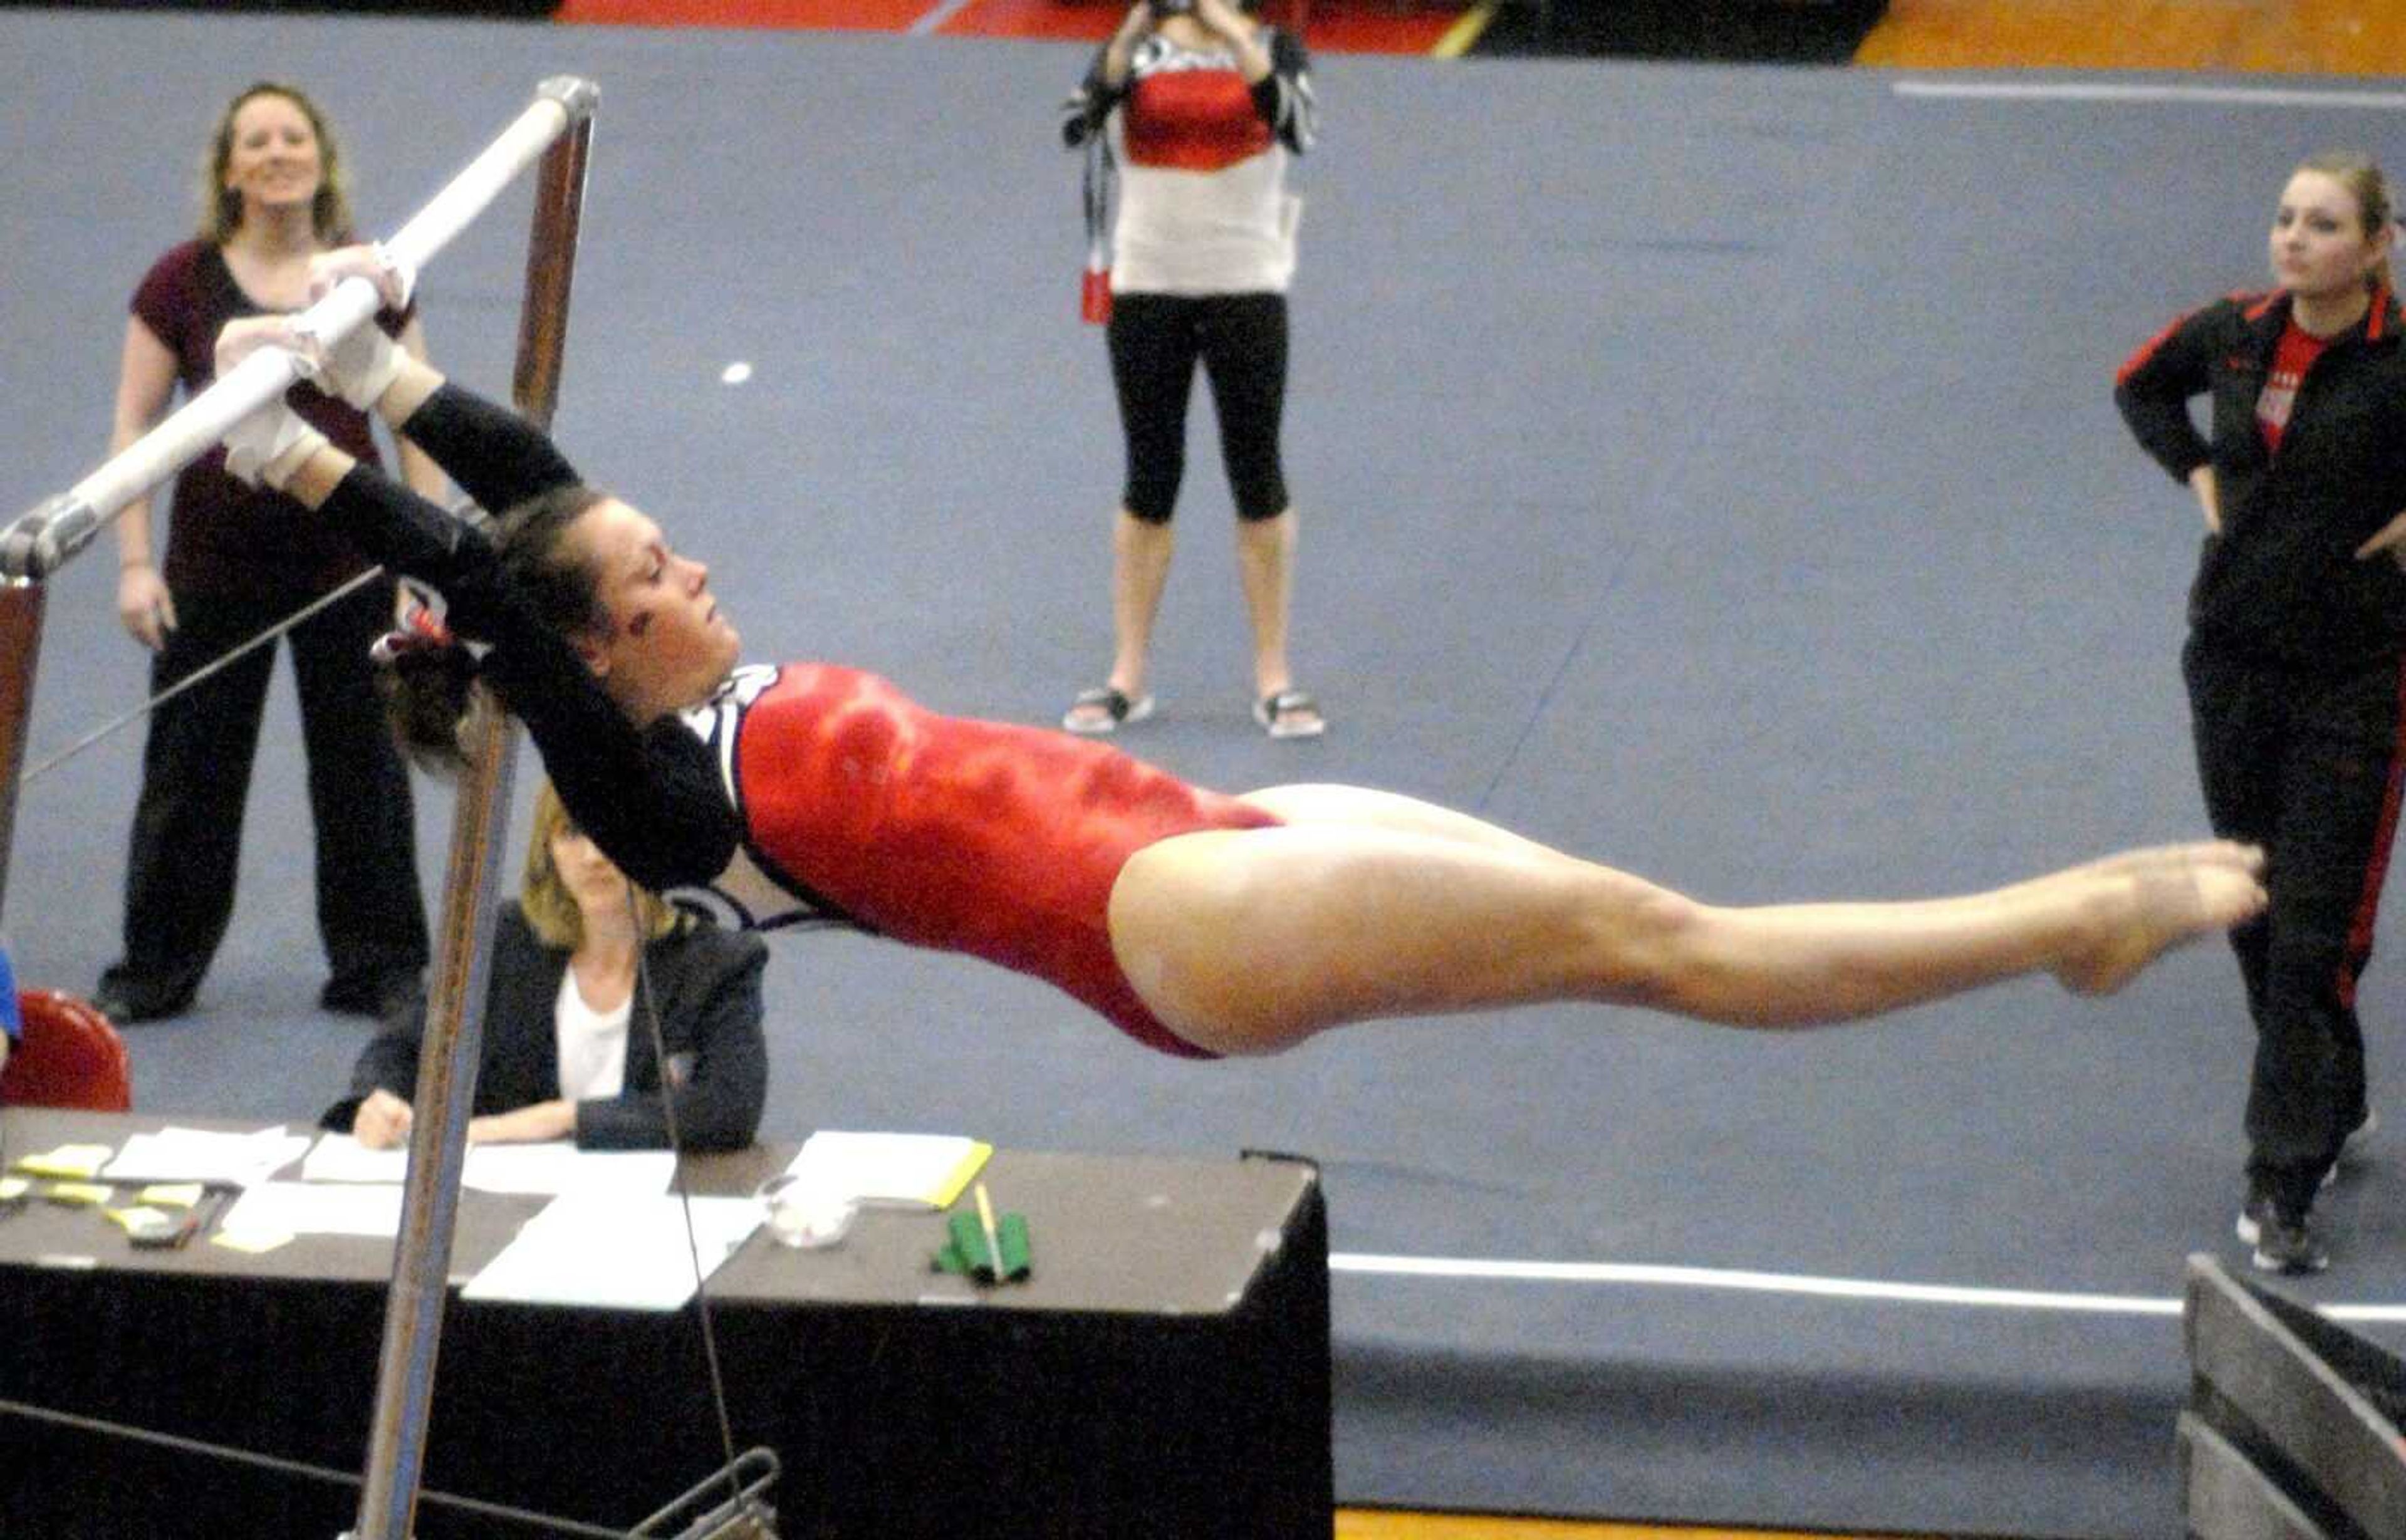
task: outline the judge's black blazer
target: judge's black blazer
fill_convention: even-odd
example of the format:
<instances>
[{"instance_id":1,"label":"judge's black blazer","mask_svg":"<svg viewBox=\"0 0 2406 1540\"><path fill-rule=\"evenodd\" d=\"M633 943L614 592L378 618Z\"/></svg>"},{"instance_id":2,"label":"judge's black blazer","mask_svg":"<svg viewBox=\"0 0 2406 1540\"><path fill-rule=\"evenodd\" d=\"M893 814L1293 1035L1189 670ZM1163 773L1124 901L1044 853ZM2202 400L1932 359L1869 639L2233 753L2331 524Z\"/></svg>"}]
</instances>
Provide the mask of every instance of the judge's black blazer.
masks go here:
<instances>
[{"instance_id":1,"label":"judge's black blazer","mask_svg":"<svg viewBox=\"0 0 2406 1540\"><path fill-rule=\"evenodd\" d=\"M644 961L669 1060L679 1134L686 1149L720 1150L744 1147L755 1139L767 1095L767 1065L761 985L767 953L758 937L698 924L646 944ZM503 904L497 918L474 1107L475 1116L498 1113L559 1097L555 1011L570 953L540 942L515 901ZM658 1068L640 987L629 1025L623 1093L615 1098L583 1100L576 1105L575 1143L588 1149L665 1148L669 1141ZM378 1088L413 1100L426 1012L422 1005L366 1045L355 1067L349 1095L323 1114L322 1126L347 1131L361 1100Z\"/></svg>"}]
</instances>

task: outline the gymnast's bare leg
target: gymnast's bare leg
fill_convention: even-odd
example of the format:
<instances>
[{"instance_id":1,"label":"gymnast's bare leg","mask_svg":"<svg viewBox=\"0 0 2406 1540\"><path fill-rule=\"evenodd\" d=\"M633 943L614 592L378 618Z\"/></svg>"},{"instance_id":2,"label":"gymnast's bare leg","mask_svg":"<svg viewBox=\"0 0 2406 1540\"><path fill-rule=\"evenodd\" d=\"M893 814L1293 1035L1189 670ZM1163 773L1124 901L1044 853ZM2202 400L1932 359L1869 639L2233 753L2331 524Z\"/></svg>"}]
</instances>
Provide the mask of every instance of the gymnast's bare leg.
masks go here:
<instances>
[{"instance_id":1,"label":"gymnast's bare leg","mask_svg":"<svg viewBox=\"0 0 2406 1540\"><path fill-rule=\"evenodd\" d=\"M1642 1007L1741 1027L1804 1026L1861 1019L2031 972L2050 972L2076 994L2111 993L2173 944L2240 923L2263 907L2260 852L2220 841L2136 851L1976 895L1929 900L1720 908L1536 843L1467 815L1400 797L1343 787L1278 787L1248 798L1286 820L1283 827L1185 834L1144 849L1127 863L1113 889L1108 916L1114 952L1137 992L1166 1024L1195 1044L1227 1055L1273 1053L1345 1022L1576 999Z\"/></svg>"}]
</instances>

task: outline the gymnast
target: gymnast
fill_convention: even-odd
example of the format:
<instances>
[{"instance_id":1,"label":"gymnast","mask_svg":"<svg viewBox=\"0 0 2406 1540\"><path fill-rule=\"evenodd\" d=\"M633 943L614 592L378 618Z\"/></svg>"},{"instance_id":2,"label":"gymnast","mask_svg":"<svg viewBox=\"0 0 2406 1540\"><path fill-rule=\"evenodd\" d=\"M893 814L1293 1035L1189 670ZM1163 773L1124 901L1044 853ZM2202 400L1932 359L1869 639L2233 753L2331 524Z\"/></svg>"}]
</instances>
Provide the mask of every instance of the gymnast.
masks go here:
<instances>
[{"instance_id":1,"label":"gymnast","mask_svg":"<svg viewBox=\"0 0 2406 1540\"><path fill-rule=\"evenodd\" d=\"M1285 785L1233 797L1196 787L1102 743L1044 729L936 715L869 673L824 663L737 668L739 635L713 600L705 565L672 550L659 527L630 503L585 485L545 434L361 329L328 348L281 317L234 322L221 337L221 372L255 347L283 346L315 365L325 388L378 413L501 519L489 537L341 452L273 402L227 434L230 465L318 511L372 558L433 589L445 610L417 626L443 642L404 650L398 708L420 742L457 750L475 676L524 721L571 815L638 884L714 907L742 925L830 923L985 958L1055 984L1152 1049L1191 1058L1276 1053L1343 1023L1574 999L1638 1006L1731 1025L1767 1027L1851 1021L2042 970L2080 995L2116 990L2172 944L2247 920L2264 904L2257 851L2211 841L2136 851L1969 897L1906 902L1718 908L1531 841L1474 817L1390 793L1334 784ZM409 279L367 247L320 260L321 285L356 275L405 298Z\"/></svg>"}]
</instances>

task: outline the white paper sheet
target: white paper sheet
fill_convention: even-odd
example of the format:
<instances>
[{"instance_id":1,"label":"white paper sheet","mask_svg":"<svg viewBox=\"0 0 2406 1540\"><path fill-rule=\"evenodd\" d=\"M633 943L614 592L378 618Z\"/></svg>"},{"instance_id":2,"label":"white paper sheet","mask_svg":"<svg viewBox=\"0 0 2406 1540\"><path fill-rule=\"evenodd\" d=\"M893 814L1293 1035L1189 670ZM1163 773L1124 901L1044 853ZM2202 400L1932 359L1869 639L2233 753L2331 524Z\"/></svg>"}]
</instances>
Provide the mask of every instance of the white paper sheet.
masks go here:
<instances>
[{"instance_id":1,"label":"white paper sheet","mask_svg":"<svg viewBox=\"0 0 2406 1540\"><path fill-rule=\"evenodd\" d=\"M678 1309L694 1294L696 1254L705 1279L732 1253L762 1221L761 1206L750 1197L696 1197L691 1200L694 1239L689 1243L684 1203L672 1194L630 1199L622 1195L572 1194L556 1198L522 1227L517 1236L464 1287L463 1298L661 1311Z\"/></svg>"},{"instance_id":2,"label":"white paper sheet","mask_svg":"<svg viewBox=\"0 0 2406 1540\"><path fill-rule=\"evenodd\" d=\"M250 1187L219 1221L220 1231L244 1234L329 1235L392 1238L398 1236L402 1208L402 1189L398 1186L357 1184L315 1184L271 1181Z\"/></svg>"},{"instance_id":3,"label":"white paper sheet","mask_svg":"<svg viewBox=\"0 0 2406 1540\"><path fill-rule=\"evenodd\" d=\"M989 1146L968 1137L820 1129L807 1138L786 1169L798 1186L822 1197L865 1204L942 1208L992 1151Z\"/></svg>"},{"instance_id":4,"label":"white paper sheet","mask_svg":"<svg viewBox=\"0 0 2406 1540\"><path fill-rule=\"evenodd\" d=\"M674 1171L674 1156L667 1151L586 1151L563 1141L529 1144L471 1145L463 1162L462 1187L485 1192L521 1194L611 1194L630 1196L655 1195L667 1192ZM369 1150L349 1135L329 1133L320 1137L304 1164L300 1176L307 1181L399 1183L405 1179L407 1150Z\"/></svg>"},{"instance_id":5,"label":"white paper sheet","mask_svg":"<svg viewBox=\"0 0 2406 1540\"><path fill-rule=\"evenodd\" d=\"M305 1152L311 1141L306 1134L290 1134L282 1124L245 1134L176 1127L129 1136L114 1160L100 1173L102 1180L112 1181L218 1181L249 1188L266 1181L276 1172Z\"/></svg>"},{"instance_id":6,"label":"white paper sheet","mask_svg":"<svg viewBox=\"0 0 2406 1540\"><path fill-rule=\"evenodd\" d=\"M400 1184L405 1178L407 1151L405 1147L372 1151L349 1134L327 1133L320 1136L304 1162L299 1177L306 1182L358 1182Z\"/></svg>"},{"instance_id":7,"label":"white paper sheet","mask_svg":"<svg viewBox=\"0 0 2406 1540\"><path fill-rule=\"evenodd\" d=\"M610 1196L627 1198L655 1197L667 1193L674 1172L675 1157L671 1151L591 1151L564 1143L474 1145L467 1152L462 1185L484 1192L545 1195Z\"/></svg>"}]
</instances>

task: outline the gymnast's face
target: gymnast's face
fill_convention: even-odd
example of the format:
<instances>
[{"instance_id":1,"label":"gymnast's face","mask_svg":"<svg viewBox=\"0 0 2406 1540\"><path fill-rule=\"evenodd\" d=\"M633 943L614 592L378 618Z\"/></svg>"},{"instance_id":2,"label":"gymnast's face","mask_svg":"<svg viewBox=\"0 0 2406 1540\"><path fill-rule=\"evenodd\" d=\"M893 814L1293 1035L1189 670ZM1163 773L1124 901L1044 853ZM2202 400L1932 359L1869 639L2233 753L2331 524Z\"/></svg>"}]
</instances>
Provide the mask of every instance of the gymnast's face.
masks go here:
<instances>
[{"instance_id":1,"label":"gymnast's face","mask_svg":"<svg viewBox=\"0 0 2406 1540\"><path fill-rule=\"evenodd\" d=\"M240 107L233 122L224 176L225 188L241 195L248 210L311 204L318 191L321 175L321 149L308 116L295 101L270 92L253 97Z\"/></svg>"},{"instance_id":2,"label":"gymnast's face","mask_svg":"<svg viewBox=\"0 0 2406 1540\"><path fill-rule=\"evenodd\" d=\"M2318 171L2300 170L2290 179L2280 196L2270 233L2270 257L2276 282L2297 295L2312 298L2336 297L2362 288L2371 267L2385 250L2386 231L2377 236L2367 231L2364 212L2354 191L2341 179Z\"/></svg>"},{"instance_id":3,"label":"gymnast's face","mask_svg":"<svg viewBox=\"0 0 2406 1540\"><path fill-rule=\"evenodd\" d=\"M566 536L593 577L597 595L611 622L607 637L580 639L576 644L613 698L636 722L644 723L705 699L737 662L741 638L709 592L707 565L672 552L658 524L622 502L608 498L579 516Z\"/></svg>"}]
</instances>

